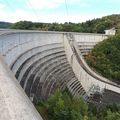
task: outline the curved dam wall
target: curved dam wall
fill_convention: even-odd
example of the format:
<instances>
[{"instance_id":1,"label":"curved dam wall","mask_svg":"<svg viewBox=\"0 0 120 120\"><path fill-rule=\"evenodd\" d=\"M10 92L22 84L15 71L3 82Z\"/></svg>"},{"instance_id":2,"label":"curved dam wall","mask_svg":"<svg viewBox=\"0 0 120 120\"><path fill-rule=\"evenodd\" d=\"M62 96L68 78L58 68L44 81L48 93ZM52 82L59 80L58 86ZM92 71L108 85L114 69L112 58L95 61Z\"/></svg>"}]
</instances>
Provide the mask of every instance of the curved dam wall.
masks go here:
<instances>
[{"instance_id":1,"label":"curved dam wall","mask_svg":"<svg viewBox=\"0 0 120 120\"><path fill-rule=\"evenodd\" d=\"M50 32L20 31L14 31L10 32L9 30L9 32L1 34L0 37L0 44L1 48L0 51L9 67L10 67L18 81L26 93L30 98L32 101L37 102L41 99L47 99L47 97L54 93L54 92L57 88L64 89L65 89L67 84L71 84L72 86L72 83L78 81L73 72L71 67L67 61L64 49L63 40L64 33L54 32ZM85 94L85 92L83 88L82 90L82 85L80 94ZM80 82L79 81L79 85L81 85Z\"/></svg>"},{"instance_id":2,"label":"curved dam wall","mask_svg":"<svg viewBox=\"0 0 120 120\"><path fill-rule=\"evenodd\" d=\"M27 98L25 94L26 93L30 100L36 103L40 100L45 100L56 91L55 90L59 88L63 90L67 87L73 95L77 95L81 96L85 99L88 99L90 90L93 85L99 85L101 91L105 88L118 93L120 92L119 86L113 83L106 83L110 80L105 81L101 81L101 79L93 78L93 73L89 73L90 71L82 58L82 54L78 51L77 44L82 50L88 49L92 49L93 46L99 42L107 38L107 36L98 34L73 33L72 33L77 43L69 41L73 41L72 36L67 36L68 33L60 32L44 32L34 31L10 30L4 31L6 30L0 32L0 54L4 57L4 61L1 62L1 76L6 77L8 81L5 81L1 77L0 88L2 89L3 93L6 92L7 87L8 86L10 87L7 91L9 94L10 100L8 105L12 103L13 98L16 96L21 99L16 99L16 107L12 108L8 106L6 107L5 112L12 109L19 111L19 108L17 106L26 104L26 109L32 109L28 113L29 117L33 118L33 114L36 116L33 120L41 119L32 106L30 102ZM2 67L6 63L12 71L9 71ZM23 109L23 113L22 115L27 119L26 115L24 116L27 112L20 106L21 112ZM7 101L7 97L6 99L1 92L0 94L3 99ZM85 67L85 68L80 64L79 59ZM5 88L3 89L5 82L10 83L5 85ZM15 116L12 112L10 116ZM20 84L23 89L22 91L21 87L20 89ZM4 103L0 102L4 106ZM33 113L29 116L32 111ZM4 73L3 71L6 71L5 74ZM95 73L94 75L98 77ZM16 79L13 77L15 75ZM13 91L11 93L10 89ZM20 113L17 114L20 116ZM16 89L16 93L14 93ZM23 91L24 89L25 93L24 93ZM14 84L10 86L9 85ZM18 91L18 97L17 95ZM18 120L21 118L17 119Z\"/></svg>"},{"instance_id":3,"label":"curved dam wall","mask_svg":"<svg viewBox=\"0 0 120 120\"><path fill-rule=\"evenodd\" d=\"M56 43L61 44L62 44L63 36L66 33L58 32L45 32L25 31L21 31L17 30L19 31L7 31L6 34L4 30L3 32L4 33L0 35L0 52L4 57L6 61L9 66L13 66L11 65L15 63L14 62L22 53L26 52L26 51L39 46L42 46ZM108 37L104 35L96 34L74 33L75 38L77 43L83 47L86 48L90 45L93 47L94 45L103 40Z\"/></svg>"},{"instance_id":4,"label":"curved dam wall","mask_svg":"<svg viewBox=\"0 0 120 120\"><path fill-rule=\"evenodd\" d=\"M91 75L87 74L83 68L77 66L81 66L78 64L80 63L74 62L76 54L83 55L84 55L84 51L83 54L78 52L76 53L72 53L74 52L69 49L71 49L69 45L71 44L67 41L69 41L67 37L71 37L72 36L67 36L68 33L60 32L48 32L30 31L26 31L16 30L14 31L7 31L5 34L5 31L1 32L0 39L0 51L9 67L10 67L18 81L32 101L38 101L41 99L45 99L49 96L54 93L54 92L57 88L64 89L65 89L66 85L71 91L74 95L81 95L86 97L86 92L88 93L92 86L95 85L101 86L100 87L102 91L103 88L107 88L106 83L96 82L96 78L92 78L93 80L91 81ZM74 34L74 38L81 51L90 50L99 42L107 38L107 36L103 34L99 34L79 33L71 33ZM84 61L85 60L82 60L86 67L87 66Z\"/></svg>"},{"instance_id":5,"label":"curved dam wall","mask_svg":"<svg viewBox=\"0 0 120 120\"><path fill-rule=\"evenodd\" d=\"M11 66L14 62L22 53L26 52L26 51L39 46L43 46L48 44L61 43L62 38L62 34L57 33L59 34L57 34L44 32L43 33L37 32L12 32L14 33L10 32L12 33L6 33L0 36L0 51L1 53L4 57L8 65Z\"/></svg>"},{"instance_id":6,"label":"curved dam wall","mask_svg":"<svg viewBox=\"0 0 120 120\"><path fill-rule=\"evenodd\" d=\"M100 76L91 70L86 63L83 58L77 46L77 44L75 40L77 39L72 37L74 36L71 37L68 33L67 38L65 35L64 39L64 43L67 59L68 57L69 63L70 63L75 74L78 79L81 83L83 87L88 95L89 97L90 95L90 90L91 90L93 86L99 86L100 90L101 93L104 89L107 89L111 91L113 91L119 94L120 94L120 86L110 81L105 78L104 78L101 76Z\"/></svg>"},{"instance_id":7,"label":"curved dam wall","mask_svg":"<svg viewBox=\"0 0 120 120\"><path fill-rule=\"evenodd\" d=\"M101 34L86 34L84 33L80 35L80 33L76 33L75 35L74 33L74 39L76 40L77 44L78 47L81 52L81 56L82 54L83 56L89 54L87 53L91 53L90 52L94 47L96 44L102 41L108 37L107 35Z\"/></svg>"}]
</instances>

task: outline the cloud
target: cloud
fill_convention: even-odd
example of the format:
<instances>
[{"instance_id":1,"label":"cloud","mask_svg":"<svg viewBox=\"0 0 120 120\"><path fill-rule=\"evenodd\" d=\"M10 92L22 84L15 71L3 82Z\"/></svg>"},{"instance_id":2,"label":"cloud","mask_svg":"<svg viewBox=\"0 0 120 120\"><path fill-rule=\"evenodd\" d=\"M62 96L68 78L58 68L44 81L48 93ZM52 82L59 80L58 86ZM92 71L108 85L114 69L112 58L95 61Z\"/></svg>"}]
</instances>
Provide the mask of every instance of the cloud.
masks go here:
<instances>
[{"instance_id":1,"label":"cloud","mask_svg":"<svg viewBox=\"0 0 120 120\"><path fill-rule=\"evenodd\" d=\"M64 5L64 7L67 2L68 6L71 5L75 5L76 4L77 6L78 2L80 6L83 7L88 7L89 6L88 3L83 0L66 0L66 3L65 0L29 0L27 1L26 2L26 3L29 8L36 9L40 9L38 10L45 9L52 9L57 8L63 5Z\"/></svg>"},{"instance_id":2,"label":"cloud","mask_svg":"<svg viewBox=\"0 0 120 120\"><path fill-rule=\"evenodd\" d=\"M0 4L0 21L16 22L21 20L25 20L37 22L57 22L61 23L68 22L83 22L87 20L96 18L104 16L109 14L118 13L114 10L110 11L102 12L97 13L96 11L92 11L92 13L90 14L88 9L85 8L85 9L81 9L81 7L87 7L91 5L92 3L90 5L90 0L66 0L68 5L68 10L69 14L67 17L65 10L65 0L25 0L31 2L29 3L31 4L27 3L27 7L31 8L30 7L30 5L34 8L35 12L32 11L32 10L24 8L16 9L15 7L15 10L11 10L5 9L6 6L2 4ZM48 11L52 9L54 9L55 12L50 12ZM77 11L74 11L74 9L76 6L77 4ZM57 7L62 7L60 8L56 10ZM117 10L118 12L119 14L119 10ZM119 0L114 0L116 1L118 1ZM109 0L112 1L114 1L113 0ZM24 5L26 5L25 3ZM44 9L45 11L44 13ZM81 10L85 10L83 11ZM71 6L73 7L70 7ZM73 9L70 9L71 8ZM87 10L87 13L86 11ZM71 12L72 11L74 12Z\"/></svg>"},{"instance_id":3,"label":"cloud","mask_svg":"<svg viewBox=\"0 0 120 120\"><path fill-rule=\"evenodd\" d=\"M9 12L4 10L0 10L0 21L12 22L16 22L22 20L33 20L34 17L35 19L34 15L31 15L27 12L23 10L17 10L14 12ZM31 16L32 19L30 19ZM7 14L6 15L6 13L7 13Z\"/></svg>"},{"instance_id":4,"label":"cloud","mask_svg":"<svg viewBox=\"0 0 120 120\"><path fill-rule=\"evenodd\" d=\"M49 9L56 8L63 4L65 1L63 0L31 0L27 1L28 8L29 7L33 7L35 9Z\"/></svg>"},{"instance_id":5,"label":"cloud","mask_svg":"<svg viewBox=\"0 0 120 120\"><path fill-rule=\"evenodd\" d=\"M85 3L80 3L80 7L89 7L90 5L91 4Z\"/></svg>"},{"instance_id":6,"label":"cloud","mask_svg":"<svg viewBox=\"0 0 120 120\"><path fill-rule=\"evenodd\" d=\"M6 7L6 5L2 4L0 4L0 9L2 9Z\"/></svg>"},{"instance_id":7,"label":"cloud","mask_svg":"<svg viewBox=\"0 0 120 120\"><path fill-rule=\"evenodd\" d=\"M114 3L120 3L120 0L108 0Z\"/></svg>"},{"instance_id":8,"label":"cloud","mask_svg":"<svg viewBox=\"0 0 120 120\"><path fill-rule=\"evenodd\" d=\"M12 22L15 22L23 20L32 21L39 21L37 17L36 15L35 17L35 15L28 12L24 10L19 9L18 8L15 12L10 14L10 16L11 16L9 20Z\"/></svg>"},{"instance_id":9,"label":"cloud","mask_svg":"<svg viewBox=\"0 0 120 120\"><path fill-rule=\"evenodd\" d=\"M61 23L68 22L77 22L75 23L82 22L86 22L84 21L92 19L96 18L104 16L102 15L107 15L105 14L98 14L100 15L93 14L95 15L91 14L93 15L87 14L81 14L77 15L79 14L70 15L69 18L65 15L63 14L53 14L47 15L43 14L41 15L40 13L37 19L35 15L23 10L19 9L17 10L13 13L14 12L9 13L9 15L5 13L4 9L3 11L0 11L0 21L1 21L5 20L3 21L13 22L17 22L21 20L24 20L36 22L44 22L48 23L57 22Z\"/></svg>"}]
</instances>

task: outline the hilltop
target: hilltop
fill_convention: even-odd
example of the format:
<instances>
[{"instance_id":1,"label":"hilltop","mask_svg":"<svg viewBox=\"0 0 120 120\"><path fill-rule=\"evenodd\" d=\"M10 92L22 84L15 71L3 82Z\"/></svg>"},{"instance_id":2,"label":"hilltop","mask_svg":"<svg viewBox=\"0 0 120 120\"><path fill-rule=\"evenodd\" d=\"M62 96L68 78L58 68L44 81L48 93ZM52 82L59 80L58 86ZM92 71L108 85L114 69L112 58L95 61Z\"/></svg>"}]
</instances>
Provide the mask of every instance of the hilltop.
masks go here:
<instances>
[{"instance_id":1,"label":"hilltop","mask_svg":"<svg viewBox=\"0 0 120 120\"><path fill-rule=\"evenodd\" d=\"M0 21L0 28L10 28L12 24L13 23L5 22Z\"/></svg>"},{"instance_id":2,"label":"hilltop","mask_svg":"<svg viewBox=\"0 0 120 120\"><path fill-rule=\"evenodd\" d=\"M120 14L115 14L117 15L113 14L115 15L111 15L96 19L85 21L87 22L79 23L70 23L72 22L67 23L67 22L63 24L64 23L37 23L29 21L20 21L13 24L10 23L12 25L11 28L16 29L38 30L51 31L57 31L74 32L79 32L96 33L104 33L105 28L106 29L109 29L115 27L116 29L120 29ZM8 26L8 28L10 27L8 22L6 29ZM3 25L4 27L4 22Z\"/></svg>"}]
</instances>

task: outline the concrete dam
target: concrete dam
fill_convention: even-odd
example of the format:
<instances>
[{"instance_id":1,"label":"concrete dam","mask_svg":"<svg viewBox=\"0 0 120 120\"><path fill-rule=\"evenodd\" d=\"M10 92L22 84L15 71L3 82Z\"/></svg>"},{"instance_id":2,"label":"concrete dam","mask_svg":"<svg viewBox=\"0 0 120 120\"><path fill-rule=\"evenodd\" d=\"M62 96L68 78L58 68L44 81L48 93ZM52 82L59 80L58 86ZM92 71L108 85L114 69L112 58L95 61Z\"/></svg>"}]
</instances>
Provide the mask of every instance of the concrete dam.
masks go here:
<instances>
[{"instance_id":1,"label":"concrete dam","mask_svg":"<svg viewBox=\"0 0 120 120\"><path fill-rule=\"evenodd\" d=\"M52 32L29 31L19 30L0 30L0 91L0 110L4 114L0 115L0 120L42 120L41 116L38 113L32 104L32 102L36 103L40 100L46 100L50 95L54 94L55 90L59 88L63 90L67 87L73 96L80 96L84 99L89 102L108 104L113 102L120 103L120 85L117 84L99 75L90 69L83 57L88 54L97 43L107 38L108 36L101 34L77 33ZM96 99L96 93L99 93L103 96L99 98L101 99Z\"/></svg>"}]
</instances>

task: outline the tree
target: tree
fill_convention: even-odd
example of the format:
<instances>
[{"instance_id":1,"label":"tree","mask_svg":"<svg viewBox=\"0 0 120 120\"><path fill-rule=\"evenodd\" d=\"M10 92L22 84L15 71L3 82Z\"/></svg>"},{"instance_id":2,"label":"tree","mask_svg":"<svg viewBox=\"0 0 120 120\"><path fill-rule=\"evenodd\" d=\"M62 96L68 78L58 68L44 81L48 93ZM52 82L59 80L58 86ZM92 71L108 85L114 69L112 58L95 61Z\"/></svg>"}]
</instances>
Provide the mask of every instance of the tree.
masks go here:
<instances>
[{"instance_id":1,"label":"tree","mask_svg":"<svg viewBox=\"0 0 120 120\"><path fill-rule=\"evenodd\" d=\"M44 111L48 111L48 115L50 119L55 120L87 120L88 118L88 107L86 103L80 98L72 97L69 93L65 91L63 92L59 90L57 90L55 94L52 96L45 102L43 106L44 106L46 110Z\"/></svg>"},{"instance_id":2,"label":"tree","mask_svg":"<svg viewBox=\"0 0 120 120\"><path fill-rule=\"evenodd\" d=\"M107 111L107 115L105 119L106 120L120 120L120 113L116 112L112 112L109 110Z\"/></svg>"},{"instance_id":3,"label":"tree","mask_svg":"<svg viewBox=\"0 0 120 120\"><path fill-rule=\"evenodd\" d=\"M32 29L33 25L32 22L28 21L21 21L19 22L18 22L12 25L12 28L17 29L28 29L28 30Z\"/></svg>"},{"instance_id":4,"label":"tree","mask_svg":"<svg viewBox=\"0 0 120 120\"><path fill-rule=\"evenodd\" d=\"M98 72L105 77L115 82L120 83L120 46L119 48L120 44L120 34L115 35L117 36L110 37L107 39L97 44L92 51L87 57L86 55L86 60L89 65L96 71Z\"/></svg>"}]
</instances>

